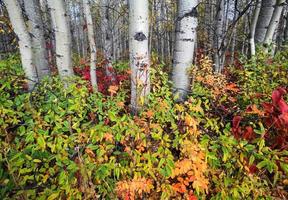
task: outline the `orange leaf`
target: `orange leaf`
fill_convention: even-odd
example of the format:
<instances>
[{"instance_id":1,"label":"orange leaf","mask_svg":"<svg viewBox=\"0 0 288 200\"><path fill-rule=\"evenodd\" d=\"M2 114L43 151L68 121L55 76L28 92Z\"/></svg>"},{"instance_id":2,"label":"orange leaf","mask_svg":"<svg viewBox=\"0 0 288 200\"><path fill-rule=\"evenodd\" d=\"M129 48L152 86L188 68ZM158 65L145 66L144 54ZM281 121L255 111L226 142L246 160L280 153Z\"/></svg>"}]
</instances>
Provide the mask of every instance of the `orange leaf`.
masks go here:
<instances>
[{"instance_id":1,"label":"orange leaf","mask_svg":"<svg viewBox=\"0 0 288 200\"><path fill-rule=\"evenodd\" d=\"M109 91L111 96L112 96L117 93L118 89L119 89L118 86L113 86L113 85L109 87L108 91Z\"/></svg>"},{"instance_id":2,"label":"orange leaf","mask_svg":"<svg viewBox=\"0 0 288 200\"><path fill-rule=\"evenodd\" d=\"M86 148L85 151L86 154L88 154L88 156L94 158L95 156L94 152L89 148Z\"/></svg>"},{"instance_id":3,"label":"orange leaf","mask_svg":"<svg viewBox=\"0 0 288 200\"><path fill-rule=\"evenodd\" d=\"M105 141L108 141L113 142L113 135L109 133L105 133L104 137Z\"/></svg>"},{"instance_id":4,"label":"orange leaf","mask_svg":"<svg viewBox=\"0 0 288 200\"><path fill-rule=\"evenodd\" d=\"M227 85L225 89L229 91L232 91L237 93L238 91L239 93L239 89L235 83L231 83Z\"/></svg>"},{"instance_id":5,"label":"orange leaf","mask_svg":"<svg viewBox=\"0 0 288 200\"><path fill-rule=\"evenodd\" d=\"M255 104L252 105L247 107L249 108L246 109L246 113L252 114L256 114L260 116L264 116L264 112L259 110Z\"/></svg>"},{"instance_id":6,"label":"orange leaf","mask_svg":"<svg viewBox=\"0 0 288 200\"><path fill-rule=\"evenodd\" d=\"M154 113L153 111L149 110L146 112L146 116L149 118L153 117Z\"/></svg>"}]
</instances>

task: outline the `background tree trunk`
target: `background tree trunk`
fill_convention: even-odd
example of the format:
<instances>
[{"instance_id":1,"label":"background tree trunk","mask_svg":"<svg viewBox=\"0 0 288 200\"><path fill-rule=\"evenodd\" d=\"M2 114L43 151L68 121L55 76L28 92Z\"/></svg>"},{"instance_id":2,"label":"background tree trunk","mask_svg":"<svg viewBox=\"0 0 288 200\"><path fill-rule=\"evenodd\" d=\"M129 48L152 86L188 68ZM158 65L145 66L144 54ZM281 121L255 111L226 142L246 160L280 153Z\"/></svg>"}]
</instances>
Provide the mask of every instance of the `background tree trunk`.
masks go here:
<instances>
[{"instance_id":1,"label":"background tree trunk","mask_svg":"<svg viewBox=\"0 0 288 200\"><path fill-rule=\"evenodd\" d=\"M72 60L71 43L72 45L71 37L71 33L69 24L68 15L66 11L66 7L64 3L64 0L48 0L48 4L50 8L52 23L54 30L55 34L56 46L56 60L58 71L60 75L61 79L62 78L68 77L74 75L74 73L72 67Z\"/></svg>"},{"instance_id":2,"label":"background tree trunk","mask_svg":"<svg viewBox=\"0 0 288 200\"><path fill-rule=\"evenodd\" d=\"M276 29L277 29L280 19L282 12L284 6L285 0L277 0L272 17L271 18L267 31L265 36L264 43L264 44L269 46L273 41L273 37Z\"/></svg>"},{"instance_id":3,"label":"background tree trunk","mask_svg":"<svg viewBox=\"0 0 288 200\"><path fill-rule=\"evenodd\" d=\"M223 38L223 27L224 9L224 0L219 0L218 2L216 14L215 31L213 43L214 52L214 56L213 58L215 66L215 70L217 73L221 73L222 64L221 59L222 55L221 57L222 52L221 49L221 45Z\"/></svg>"},{"instance_id":4,"label":"background tree trunk","mask_svg":"<svg viewBox=\"0 0 288 200\"><path fill-rule=\"evenodd\" d=\"M173 66L172 79L174 84L175 94L178 98L179 101L184 101L190 88L189 87L190 79L187 70L192 66L196 39L197 17L197 12L196 7L198 4L198 0L178 0L178 14L176 32L176 40L174 52L173 62Z\"/></svg>"},{"instance_id":5,"label":"background tree trunk","mask_svg":"<svg viewBox=\"0 0 288 200\"><path fill-rule=\"evenodd\" d=\"M274 7L276 0L262 0L261 5L261 7L257 23L256 27L255 36L255 40L256 44L262 44L264 41L268 26L269 26L270 21L273 14Z\"/></svg>"},{"instance_id":6,"label":"background tree trunk","mask_svg":"<svg viewBox=\"0 0 288 200\"><path fill-rule=\"evenodd\" d=\"M149 22L148 24L149 17L148 0L129 0L129 42L130 60L131 72L132 70L131 79L131 103L132 113L136 114L141 107L145 104L146 98L150 91L150 83L149 70L150 66L148 45L149 31Z\"/></svg>"},{"instance_id":7,"label":"background tree trunk","mask_svg":"<svg viewBox=\"0 0 288 200\"><path fill-rule=\"evenodd\" d=\"M28 91L32 91L38 81L38 78L35 67L33 63L33 58L32 43L24 21L21 8L17 0L3 0L4 3L7 9L12 26L16 35L17 35L18 39L19 47L21 58L22 64L28 83Z\"/></svg>"},{"instance_id":8,"label":"background tree trunk","mask_svg":"<svg viewBox=\"0 0 288 200\"><path fill-rule=\"evenodd\" d=\"M87 25L88 35L90 50L90 70L91 84L93 88L94 91L97 91L97 82L96 71L97 57L96 46L94 36L94 30L92 18L90 8L89 0L83 0L83 4L84 12L86 20Z\"/></svg>"},{"instance_id":9,"label":"background tree trunk","mask_svg":"<svg viewBox=\"0 0 288 200\"><path fill-rule=\"evenodd\" d=\"M250 36L249 40L250 46L250 52L251 56L255 56L256 52L255 41L255 35L256 27L259 16L259 15L261 8L261 0L257 0L256 2L254 11L250 27L250 32L249 36Z\"/></svg>"}]
</instances>

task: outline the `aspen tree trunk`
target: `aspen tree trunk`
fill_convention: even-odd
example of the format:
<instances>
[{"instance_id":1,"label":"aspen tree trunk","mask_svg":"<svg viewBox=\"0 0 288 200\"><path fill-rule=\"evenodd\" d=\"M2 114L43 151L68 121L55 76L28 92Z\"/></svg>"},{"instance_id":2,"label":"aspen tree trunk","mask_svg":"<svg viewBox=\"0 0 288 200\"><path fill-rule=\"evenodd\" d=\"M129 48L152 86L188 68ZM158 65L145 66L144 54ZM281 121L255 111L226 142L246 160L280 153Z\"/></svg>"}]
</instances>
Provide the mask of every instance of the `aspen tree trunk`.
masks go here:
<instances>
[{"instance_id":1,"label":"aspen tree trunk","mask_svg":"<svg viewBox=\"0 0 288 200\"><path fill-rule=\"evenodd\" d=\"M80 38L82 42L81 49L82 55L85 59L87 56L87 45L88 45L86 32L84 31L88 28L84 28L86 27L86 23L84 18L84 14L83 10L84 10L81 0L78 1L79 7L79 15L80 13L79 20L80 37Z\"/></svg>"},{"instance_id":2,"label":"aspen tree trunk","mask_svg":"<svg viewBox=\"0 0 288 200\"><path fill-rule=\"evenodd\" d=\"M111 18L110 13L111 15L110 8L111 10L110 6L111 0L102 0L102 5L103 13L102 18L103 16L103 21L104 39L104 54L106 62L105 67L106 74L109 78L110 76L111 81L114 81L114 76L112 72L113 67L112 64L113 45L113 39L111 25Z\"/></svg>"},{"instance_id":3,"label":"aspen tree trunk","mask_svg":"<svg viewBox=\"0 0 288 200\"><path fill-rule=\"evenodd\" d=\"M256 3L255 8L252 19L250 27L250 33L249 37L250 36L249 40L250 46L250 51L251 57L255 56L256 52L255 41L255 35L256 27L259 15L261 8L261 0L257 0Z\"/></svg>"},{"instance_id":4,"label":"aspen tree trunk","mask_svg":"<svg viewBox=\"0 0 288 200\"><path fill-rule=\"evenodd\" d=\"M132 113L137 114L137 113L145 103L150 92L150 83L149 70L150 66L149 55L148 43L149 33L149 15L148 0L129 0L129 43L130 65L132 73L131 76L131 105Z\"/></svg>"},{"instance_id":5,"label":"aspen tree trunk","mask_svg":"<svg viewBox=\"0 0 288 200\"><path fill-rule=\"evenodd\" d=\"M209 26L208 30L209 44L209 51L208 53L210 58L214 57L212 56L214 55L210 55L213 54L213 51L212 51L214 47L214 38L215 32L213 23L214 21L214 9L215 11L214 6L214 0L210 0L212 1L208 1L209 9L208 20Z\"/></svg>"},{"instance_id":6,"label":"aspen tree trunk","mask_svg":"<svg viewBox=\"0 0 288 200\"><path fill-rule=\"evenodd\" d=\"M223 38L223 26L224 8L224 0L219 0L218 5L216 17L215 30L213 45L214 51L214 58L215 70L217 73L221 73L222 64L221 59L221 53L222 55L221 49L221 45Z\"/></svg>"},{"instance_id":7,"label":"aspen tree trunk","mask_svg":"<svg viewBox=\"0 0 288 200\"><path fill-rule=\"evenodd\" d=\"M22 65L28 82L28 91L32 91L38 81L38 78L35 67L33 63L33 57L32 44L31 39L27 30L25 24L22 14L22 11L20 6L17 0L3 0L4 3L7 9L12 26L16 35L17 35L18 39L19 47L21 58Z\"/></svg>"},{"instance_id":8,"label":"aspen tree trunk","mask_svg":"<svg viewBox=\"0 0 288 200\"><path fill-rule=\"evenodd\" d=\"M49 69L51 69L55 66L56 60L55 51L53 47L55 46L55 39L52 33L53 32L52 29L51 15L50 14L48 5L47 0L40 0L40 4L43 22L43 28L45 43L45 47L47 51L47 59L49 67Z\"/></svg>"},{"instance_id":9,"label":"aspen tree trunk","mask_svg":"<svg viewBox=\"0 0 288 200\"><path fill-rule=\"evenodd\" d=\"M33 60L36 68L37 69L37 73L40 80L44 77L50 75L50 72L48 64L46 48L45 43L44 33L43 31L44 27L43 26L43 22L41 16L41 10L40 6L39 1L35 0L26 0L24 2L26 13L28 17L30 23L29 24L30 33L32 34L32 47L34 58Z\"/></svg>"},{"instance_id":10,"label":"aspen tree trunk","mask_svg":"<svg viewBox=\"0 0 288 200\"><path fill-rule=\"evenodd\" d=\"M268 46L269 45L271 44L273 40L273 36L278 26L282 12L284 6L285 0L277 0L274 11L269 24L265 37L264 42L264 44Z\"/></svg>"},{"instance_id":11,"label":"aspen tree trunk","mask_svg":"<svg viewBox=\"0 0 288 200\"><path fill-rule=\"evenodd\" d=\"M286 19L285 22L286 20L285 24L284 37L284 45L287 45L288 43L288 11L286 14Z\"/></svg>"},{"instance_id":12,"label":"aspen tree trunk","mask_svg":"<svg viewBox=\"0 0 288 200\"><path fill-rule=\"evenodd\" d=\"M77 5L78 6L76 2L71 2L71 7L68 6L68 9L71 9L70 14L70 18L69 16L70 22L70 27L72 34L72 41L75 41L75 44L76 48L71 48L74 50L76 49L77 51L77 56L82 57L83 57L82 50L82 40L80 37L80 32L82 32L80 29L79 11L82 8L78 7L77 9ZM73 50L72 52L74 52Z\"/></svg>"},{"instance_id":13,"label":"aspen tree trunk","mask_svg":"<svg viewBox=\"0 0 288 200\"><path fill-rule=\"evenodd\" d=\"M232 38L231 53L232 54L231 57L230 64L234 64L235 58L235 51L237 36L237 25L235 25L235 27L233 29L233 33L232 37L234 38ZM238 3L236 0L234 3L234 7L233 16L234 14L233 19L233 21L237 21L236 20L238 16L237 7L238 7Z\"/></svg>"},{"instance_id":14,"label":"aspen tree trunk","mask_svg":"<svg viewBox=\"0 0 288 200\"><path fill-rule=\"evenodd\" d=\"M197 21L197 12L196 7L198 4L198 0L178 0L178 14L176 32L176 41L174 50L172 78L174 86L175 91L174 93L178 100L179 101L185 101L189 88L190 79L187 70L192 67L194 51L196 39L196 30L198 22Z\"/></svg>"},{"instance_id":15,"label":"aspen tree trunk","mask_svg":"<svg viewBox=\"0 0 288 200\"><path fill-rule=\"evenodd\" d=\"M69 77L74 75L74 73L72 67L72 57L71 47L72 43L71 38L71 33L69 23L68 16L65 5L64 0L48 0L48 5L50 8L52 23L54 30L55 34L56 46L56 62L59 74L62 79L66 77Z\"/></svg>"},{"instance_id":16,"label":"aspen tree trunk","mask_svg":"<svg viewBox=\"0 0 288 200\"><path fill-rule=\"evenodd\" d=\"M262 44L264 41L268 26L269 26L270 21L273 14L274 7L276 0L262 0L261 5L261 7L257 23L255 33L255 40L256 44Z\"/></svg>"},{"instance_id":17,"label":"aspen tree trunk","mask_svg":"<svg viewBox=\"0 0 288 200\"><path fill-rule=\"evenodd\" d=\"M91 13L89 0L83 0L83 4L84 12L86 20L87 25L88 35L90 50L90 70L91 84L95 93L97 90L97 82L96 71L97 57L97 53L95 41L94 36L94 30L92 17Z\"/></svg>"}]
</instances>

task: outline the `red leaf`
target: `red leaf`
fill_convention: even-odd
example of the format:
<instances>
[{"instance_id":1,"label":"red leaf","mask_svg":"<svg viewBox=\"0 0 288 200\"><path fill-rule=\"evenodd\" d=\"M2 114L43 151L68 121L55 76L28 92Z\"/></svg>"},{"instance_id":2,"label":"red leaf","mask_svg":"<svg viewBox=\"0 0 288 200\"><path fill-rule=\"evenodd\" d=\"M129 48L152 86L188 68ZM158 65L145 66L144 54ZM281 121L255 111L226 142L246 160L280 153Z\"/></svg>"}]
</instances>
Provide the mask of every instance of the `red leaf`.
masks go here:
<instances>
[{"instance_id":1,"label":"red leaf","mask_svg":"<svg viewBox=\"0 0 288 200\"><path fill-rule=\"evenodd\" d=\"M233 120L232 121L232 130L233 134L236 139L239 139L241 130L241 128L239 128L240 122L242 118L239 116L234 116Z\"/></svg>"},{"instance_id":2,"label":"red leaf","mask_svg":"<svg viewBox=\"0 0 288 200\"><path fill-rule=\"evenodd\" d=\"M253 165L249 166L249 173L253 174L257 172L258 170L258 169L254 163Z\"/></svg>"},{"instance_id":3,"label":"red leaf","mask_svg":"<svg viewBox=\"0 0 288 200\"><path fill-rule=\"evenodd\" d=\"M272 92L272 101L274 105L278 105L279 101L281 100L283 95L287 93L286 92L285 89L281 88L279 88L277 89Z\"/></svg>"},{"instance_id":4,"label":"red leaf","mask_svg":"<svg viewBox=\"0 0 288 200\"><path fill-rule=\"evenodd\" d=\"M239 128L240 122L242 118L239 116L234 116L233 120L232 121L233 128Z\"/></svg>"},{"instance_id":5,"label":"red leaf","mask_svg":"<svg viewBox=\"0 0 288 200\"><path fill-rule=\"evenodd\" d=\"M268 103L262 103L262 107L263 107L265 112L270 114L274 112L274 106L272 104Z\"/></svg>"},{"instance_id":6,"label":"red leaf","mask_svg":"<svg viewBox=\"0 0 288 200\"><path fill-rule=\"evenodd\" d=\"M249 140L253 139L254 134L254 130L253 129L251 126L247 126L245 131L243 135L243 139Z\"/></svg>"},{"instance_id":7,"label":"red leaf","mask_svg":"<svg viewBox=\"0 0 288 200\"><path fill-rule=\"evenodd\" d=\"M186 199L189 200L198 200L198 198L193 194L189 194L188 198Z\"/></svg>"},{"instance_id":8,"label":"red leaf","mask_svg":"<svg viewBox=\"0 0 288 200\"><path fill-rule=\"evenodd\" d=\"M280 120L284 126L288 126L288 112L281 114L279 117Z\"/></svg>"},{"instance_id":9,"label":"red leaf","mask_svg":"<svg viewBox=\"0 0 288 200\"><path fill-rule=\"evenodd\" d=\"M280 99L278 103L278 106L281 113L287 113L288 111L288 106L284 100L285 99Z\"/></svg>"}]
</instances>

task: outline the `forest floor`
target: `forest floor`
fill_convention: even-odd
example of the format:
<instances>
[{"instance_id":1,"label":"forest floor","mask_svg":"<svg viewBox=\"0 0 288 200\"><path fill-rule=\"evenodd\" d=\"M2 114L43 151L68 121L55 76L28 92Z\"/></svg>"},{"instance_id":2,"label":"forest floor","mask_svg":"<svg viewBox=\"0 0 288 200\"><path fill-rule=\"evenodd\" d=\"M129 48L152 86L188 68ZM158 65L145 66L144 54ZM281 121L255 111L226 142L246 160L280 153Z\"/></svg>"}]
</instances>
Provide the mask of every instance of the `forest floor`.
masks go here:
<instances>
[{"instance_id":1,"label":"forest floor","mask_svg":"<svg viewBox=\"0 0 288 200\"><path fill-rule=\"evenodd\" d=\"M129 100L130 90L129 69L127 63L116 64L114 69L115 81L104 75L104 62L99 62L97 74L99 93L92 93L89 83L89 66L83 61L78 61L75 65L74 70L78 77L71 80L71 85L65 88L57 76L43 80L31 93L26 93L23 72L18 58L14 57L0 61L0 195L1 199L140 199L284 199L288 197L288 87L288 52L283 52L272 59L264 55L259 55L252 60L238 61L226 68L223 74L214 74L211 61L204 57L199 58L196 70L192 68L189 73L193 79L188 99L183 103L174 102L168 72L170 67L153 56L151 70L151 93L147 106L136 117L130 114Z\"/></svg>"}]
</instances>

